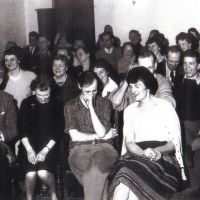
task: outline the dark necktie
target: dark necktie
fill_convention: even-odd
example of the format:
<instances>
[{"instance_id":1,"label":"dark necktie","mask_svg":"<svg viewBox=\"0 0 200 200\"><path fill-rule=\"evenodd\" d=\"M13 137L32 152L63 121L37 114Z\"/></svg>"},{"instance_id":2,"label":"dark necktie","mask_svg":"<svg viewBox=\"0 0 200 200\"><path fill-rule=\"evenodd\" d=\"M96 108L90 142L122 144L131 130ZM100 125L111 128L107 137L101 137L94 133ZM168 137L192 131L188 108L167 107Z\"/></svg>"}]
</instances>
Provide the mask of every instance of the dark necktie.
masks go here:
<instances>
[{"instance_id":1,"label":"dark necktie","mask_svg":"<svg viewBox=\"0 0 200 200\"><path fill-rule=\"evenodd\" d=\"M172 85L174 85L175 78L173 70L172 72L171 70L170 75Z\"/></svg>"}]
</instances>

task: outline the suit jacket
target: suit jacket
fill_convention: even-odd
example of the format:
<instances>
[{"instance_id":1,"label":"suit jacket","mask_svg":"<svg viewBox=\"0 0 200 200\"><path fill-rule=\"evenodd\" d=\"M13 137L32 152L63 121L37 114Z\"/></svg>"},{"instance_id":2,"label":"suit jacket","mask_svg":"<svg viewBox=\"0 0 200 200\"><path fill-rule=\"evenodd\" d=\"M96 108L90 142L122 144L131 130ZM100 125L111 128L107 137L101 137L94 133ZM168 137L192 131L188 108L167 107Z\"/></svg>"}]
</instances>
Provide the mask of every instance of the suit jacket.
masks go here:
<instances>
[{"instance_id":1,"label":"suit jacket","mask_svg":"<svg viewBox=\"0 0 200 200\"><path fill-rule=\"evenodd\" d=\"M0 131L3 135L6 143L11 142L17 137L17 120L16 105L15 105L13 97L9 94L3 91L0 91Z\"/></svg>"},{"instance_id":2,"label":"suit jacket","mask_svg":"<svg viewBox=\"0 0 200 200\"><path fill-rule=\"evenodd\" d=\"M35 48L33 52L34 53L31 53L29 44L24 50L24 54L25 54L24 58L22 62L23 69L33 71L33 73L37 64L37 55L39 50L38 47Z\"/></svg>"},{"instance_id":3,"label":"suit jacket","mask_svg":"<svg viewBox=\"0 0 200 200\"><path fill-rule=\"evenodd\" d=\"M26 46L28 47L25 47L24 51L25 49L25 53L26 55L35 56L37 55L39 50L37 46L35 48L32 54L30 51L30 45Z\"/></svg>"}]
</instances>

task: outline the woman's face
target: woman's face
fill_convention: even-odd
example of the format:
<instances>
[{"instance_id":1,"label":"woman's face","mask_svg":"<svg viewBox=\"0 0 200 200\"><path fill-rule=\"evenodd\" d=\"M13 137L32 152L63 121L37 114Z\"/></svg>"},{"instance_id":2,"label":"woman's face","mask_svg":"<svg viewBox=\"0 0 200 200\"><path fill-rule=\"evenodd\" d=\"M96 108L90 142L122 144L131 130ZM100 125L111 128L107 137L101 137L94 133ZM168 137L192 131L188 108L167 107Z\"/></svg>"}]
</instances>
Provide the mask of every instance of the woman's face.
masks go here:
<instances>
[{"instance_id":1,"label":"woman's face","mask_svg":"<svg viewBox=\"0 0 200 200\"><path fill-rule=\"evenodd\" d=\"M148 90L142 81L138 81L137 83L131 83L130 82L129 87L133 96L137 102L139 102L145 100L149 93L149 88Z\"/></svg>"},{"instance_id":2,"label":"woman's face","mask_svg":"<svg viewBox=\"0 0 200 200\"><path fill-rule=\"evenodd\" d=\"M58 60L54 60L52 68L53 68L53 72L56 77L61 77L65 75L67 70L67 68L64 62L65 61Z\"/></svg>"},{"instance_id":3,"label":"woman's face","mask_svg":"<svg viewBox=\"0 0 200 200\"><path fill-rule=\"evenodd\" d=\"M180 49L184 52L188 50L189 48L190 50L191 44L187 42L189 41L183 40L178 40L178 45Z\"/></svg>"},{"instance_id":4,"label":"woman's face","mask_svg":"<svg viewBox=\"0 0 200 200\"><path fill-rule=\"evenodd\" d=\"M87 53L82 49L78 49L76 52L76 56L79 62L82 63L87 59L89 58L89 53Z\"/></svg>"},{"instance_id":5,"label":"woman's face","mask_svg":"<svg viewBox=\"0 0 200 200\"><path fill-rule=\"evenodd\" d=\"M106 82L108 78L108 74L107 71L103 68L95 68L94 66L94 71L99 78L103 83L107 83Z\"/></svg>"},{"instance_id":6,"label":"woman's face","mask_svg":"<svg viewBox=\"0 0 200 200\"><path fill-rule=\"evenodd\" d=\"M148 49L155 55L159 54L160 53L160 49L156 42L152 42L154 43L148 44Z\"/></svg>"},{"instance_id":7,"label":"woman's face","mask_svg":"<svg viewBox=\"0 0 200 200\"><path fill-rule=\"evenodd\" d=\"M131 45L126 45L123 50L123 56L126 58L130 58L133 54L133 49Z\"/></svg>"}]
</instances>

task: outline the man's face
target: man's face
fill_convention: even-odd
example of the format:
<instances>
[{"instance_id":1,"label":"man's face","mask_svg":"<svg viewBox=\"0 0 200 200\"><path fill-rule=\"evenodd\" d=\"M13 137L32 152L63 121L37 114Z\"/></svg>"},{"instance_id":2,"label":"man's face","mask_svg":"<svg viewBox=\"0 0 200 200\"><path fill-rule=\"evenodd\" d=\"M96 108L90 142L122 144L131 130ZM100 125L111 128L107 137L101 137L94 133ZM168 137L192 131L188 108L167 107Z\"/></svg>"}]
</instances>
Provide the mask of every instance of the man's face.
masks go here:
<instances>
[{"instance_id":1,"label":"man's face","mask_svg":"<svg viewBox=\"0 0 200 200\"><path fill-rule=\"evenodd\" d=\"M110 25L106 25L104 28L104 32L108 32L113 34L113 30L111 26Z\"/></svg>"},{"instance_id":2,"label":"man's face","mask_svg":"<svg viewBox=\"0 0 200 200\"><path fill-rule=\"evenodd\" d=\"M113 44L113 40L110 35L104 35L103 38L103 46L108 49L110 49L111 48Z\"/></svg>"},{"instance_id":3,"label":"man's face","mask_svg":"<svg viewBox=\"0 0 200 200\"><path fill-rule=\"evenodd\" d=\"M49 42L46 37L39 37L38 40L38 46L41 52L42 51L48 51L49 43Z\"/></svg>"},{"instance_id":4,"label":"man's face","mask_svg":"<svg viewBox=\"0 0 200 200\"><path fill-rule=\"evenodd\" d=\"M83 86L80 88L82 92L81 94L84 100L86 101L88 99L92 99L90 98L94 99L97 93L97 89L98 83L97 85L97 80L94 80L93 83L87 86Z\"/></svg>"},{"instance_id":5,"label":"man's face","mask_svg":"<svg viewBox=\"0 0 200 200\"><path fill-rule=\"evenodd\" d=\"M129 34L129 38L131 42L135 45L139 43L140 43L140 36L136 33L132 32Z\"/></svg>"},{"instance_id":6,"label":"man's face","mask_svg":"<svg viewBox=\"0 0 200 200\"><path fill-rule=\"evenodd\" d=\"M123 56L126 58L131 58L129 57L133 56L134 51L133 50L132 46L128 45L126 45L123 50Z\"/></svg>"},{"instance_id":7,"label":"man's face","mask_svg":"<svg viewBox=\"0 0 200 200\"><path fill-rule=\"evenodd\" d=\"M173 71L176 70L176 69L180 62L180 56L181 56L179 52L170 52L169 50L167 57L167 65L169 69Z\"/></svg>"},{"instance_id":8,"label":"man's face","mask_svg":"<svg viewBox=\"0 0 200 200\"><path fill-rule=\"evenodd\" d=\"M19 68L19 63L20 63L18 59L15 55L5 55L5 64L7 68L9 71L13 71Z\"/></svg>"},{"instance_id":9,"label":"man's face","mask_svg":"<svg viewBox=\"0 0 200 200\"><path fill-rule=\"evenodd\" d=\"M36 94L36 98L38 102L43 104L48 102L50 98L50 87L49 89L45 91L41 91L40 89L36 89L35 94Z\"/></svg>"},{"instance_id":10,"label":"man's face","mask_svg":"<svg viewBox=\"0 0 200 200\"><path fill-rule=\"evenodd\" d=\"M191 44L187 42L189 41L184 40L178 40L178 45L181 50L182 51L184 52L187 51L189 48L190 50Z\"/></svg>"},{"instance_id":11,"label":"man's face","mask_svg":"<svg viewBox=\"0 0 200 200\"><path fill-rule=\"evenodd\" d=\"M142 66L148 69L150 69L148 70L152 73L154 73L155 69L154 60L152 56L144 58L139 57L138 60L138 66Z\"/></svg>"},{"instance_id":12,"label":"man's face","mask_svg":"<svg viewBox=\"0 0 200 200\"><path fill-rule=\"evenodd\" d=\"M85 44L83 40L75 40L74 45L73 44L74 50L75 50L81 47L85 47Z\"/></svg>"},{"instance_id":13,"label":"man's face","mask_svg":"<svg viewBox=\"0 0 200 200\"><path fill-rule=\"evenodd\" d=\"M29 37L29 45L32 47L36 47L38 42L38 41L36 37Z\"/></svg>"},{"instance_id":14,"label":"man's face","mask_svg":"<svg viewBox=\"0 0 200 200\"><path fill-rule=\"evenodd\" d=\"M184 57L184 64L183 64L186 77L189 78L194 78L196 75L198 71L197 72L198 68L197 59L194 57Z\"/></svg>"}]
</instances>

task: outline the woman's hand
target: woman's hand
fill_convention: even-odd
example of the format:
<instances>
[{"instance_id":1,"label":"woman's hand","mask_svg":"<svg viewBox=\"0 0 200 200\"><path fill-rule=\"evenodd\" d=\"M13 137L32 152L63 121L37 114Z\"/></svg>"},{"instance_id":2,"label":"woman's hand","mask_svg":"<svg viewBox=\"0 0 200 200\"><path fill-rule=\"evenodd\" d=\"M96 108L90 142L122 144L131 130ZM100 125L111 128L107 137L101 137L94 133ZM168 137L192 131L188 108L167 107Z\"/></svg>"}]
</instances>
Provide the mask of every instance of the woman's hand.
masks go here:
<instances>
[{"instance_id":1,"label":"woman's hand","mask_svg":"<svg viewBox=\"0 0 200 200\"><path fill-rule=\"evenodd\" d=\"M27 151L27 154L28 160L31 164L35 165L37 161L36 160L36 155L34 150L29 150L31 151Z\"/></svg>"},{"instance_id":2,"label":"woman's hand","mask_svg":"<svg viewBox=\"0 0 200 200\"><path fill-rule=\"evenodd\" d=\"M45 147L37 154L36 159L37 162L43 162L45 159L49 151L50 150L46 147Z\"/></svg>"},{"instance_id":3,"label":"woman's hand","mask_svg":"<svg viewBox=\"0 0 200 200\"><path fill-rule=\"evenodd\" d=\"M161 153L155 149L153 148L146 148L148 149L144 150L144 155L148 158L153 161L156 161L160 159L161 157Z\"/></svg>"}]
</instances>

